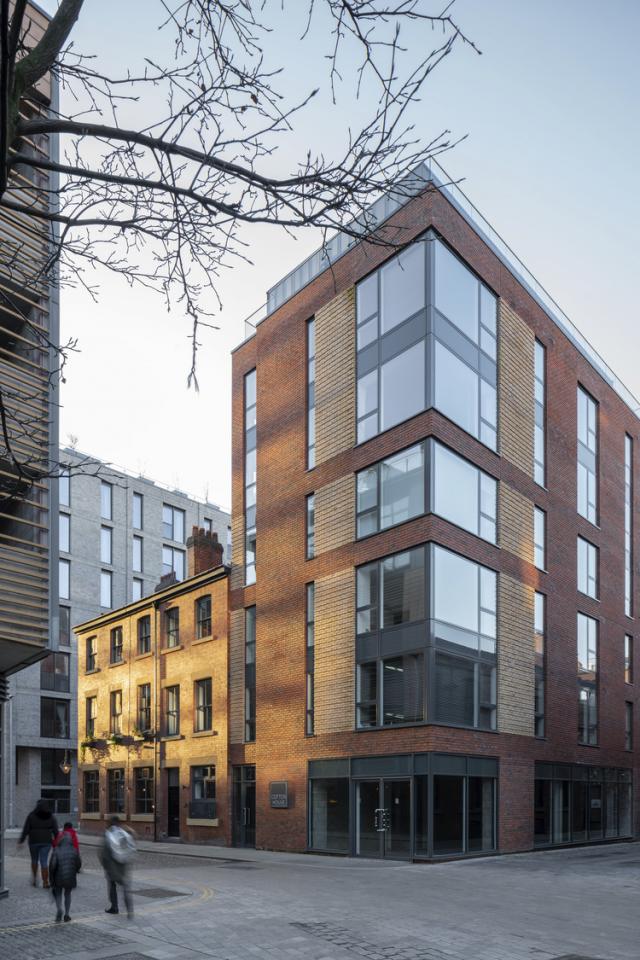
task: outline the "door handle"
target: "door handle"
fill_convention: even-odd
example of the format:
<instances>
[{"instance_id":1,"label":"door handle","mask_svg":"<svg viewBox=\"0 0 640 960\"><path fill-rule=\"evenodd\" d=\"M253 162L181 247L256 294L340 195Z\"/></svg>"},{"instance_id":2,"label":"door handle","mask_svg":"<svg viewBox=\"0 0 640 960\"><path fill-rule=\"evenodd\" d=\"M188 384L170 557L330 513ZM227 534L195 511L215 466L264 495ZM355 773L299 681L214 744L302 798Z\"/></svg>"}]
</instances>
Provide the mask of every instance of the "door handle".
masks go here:
<instances>
[{"instance_id":1,"label":"door handle","mask_svg":"<svg viewBox=\"0 0 640 960\"><path fill-rule=\"evenodd\" d=\"M385 818L386 810L383 808L377 808L374 813L374 823L376 832L384 832L387 828L386 820Z\"/></svg>"}]
</instances>

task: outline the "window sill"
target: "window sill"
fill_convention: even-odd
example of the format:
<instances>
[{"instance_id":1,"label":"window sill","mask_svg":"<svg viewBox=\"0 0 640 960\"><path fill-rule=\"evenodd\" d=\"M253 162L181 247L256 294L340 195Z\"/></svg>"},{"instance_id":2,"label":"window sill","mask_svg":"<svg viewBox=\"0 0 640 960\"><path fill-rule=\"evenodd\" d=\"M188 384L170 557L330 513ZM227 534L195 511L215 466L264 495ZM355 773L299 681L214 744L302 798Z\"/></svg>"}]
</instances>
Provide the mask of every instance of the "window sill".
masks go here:
<instances>
[{"instance_id":1,"label":"window sill","mask_svg":"<svg viewBox=\"0 0 640 960\"><path fill-rule=\"evenodd\" d=\"M80 820L98 820L102 819L102 814L98 813L90 813L84 812L80 814Z\"/></svg>"},{"instance_id":2,"label":"window sill","mask_svg":"<svg viewBox=\"0 0 640 960\"><path fill-rule=\"evenodd\" d=\"M193 639L191 646L195 645L210 642L214 639L213 635L209 635L204 637Z\"/></svg>"},{"instance_id":3,"label":"window sill","mask_svg":"<svg viewBox=\"0 0 640 960\"><path fill-rule=\"evenodd\" d=\"M166 735L159 738L161 742L171 741L175 741L184 739L184 735L178 734L173 735Z\"/></svg>"},{"instance_id":4,"label":"window sill","mask_svg":"<svg viewBox=\"0 0 640 960\"><path fill-rule=\"evenodd\" d=\"M219 827L219 818L212 819L208 819L186 818L186 826Z\"/></svg>"},{"instance_id":5,"label":"window sill","mask_svg":"<svg viewBox=\"0 0 640 960\"><path fill-rule=\"evenodd\" d=\"M108 666L109 669L126 665L127 660L121 660L119 661L111 663L111 661Z\"/></svg>"},{"instance_id":6,"label":"window sill","mask_svg":"<svg viewBox=\"0 0 640 960\"><path fill-rule=\"evenodd\" d=\"M106 813L102 816L106 820L112 819L110 818L114 817L118 817L123 820L128 819L124 811L115 811L113 812Z\"/></svg>"},{"instance_id":7,"label":"window sill","mask_svg":"<svg viewBox=\"0 0 640 960\"><path fill-rule=\"evenodd\" d=\"M87 676L101 672L101 668L97 667L89 670L85 670L85 676Z\"/></svg>"},{"instance_id":8,"label":"window sill","mask_svg":"<svg viewBox=\"0 0 640 960\"><path fill-rule=\"evenodd\" d=\"M182 644L178 644L174 646L168 646L161 648L160 653L162 654L166 654L182 650L184 648Z\"/></svg>"},{"instance_id":9,"label":"window sill","mask_svg":"<svg viewBox=\"0 0 640 960\"><path fill-rule=\"evenodd\" d=\"M131 814L128 819L133 822L154 822L154 813L151 814Z\"/></svg>"},{"instance_id":10,"label":"window sill","mask_svg":"<svg viewBox=\"0 0 640 960\"><path fill-rule=\"evenodd\" d=\"M497 735L499 732L498 728L492 729L477 727L466 725L427 720L428 721L417 721L380 726L359 727L357 726L353 729L357 734L388 731L390 730L432 726L437 727L473 731L480 734L484 734Z\"/></svg>"},{"instance_id":11,"label":"window sill","mask_svg":"<svg viewBox=\"0 0 640 960\"><path fill-rule=\"evenodd\" d=\"M211 730L205 730L203 731L195 731L191 734L193 738L198 738L218 736L217 731Z\"/></svg>"},{"instance_id":12,"label":"window sill","mask_svg":"<svg viewBox=\"0 0 640 960\"><path fill-rule=\"evenodd\" d=\"M153 651L149 651L141 654L136 654L133 659L137 661L151 657L153 655Z\"/></svg>"}]
</instances>

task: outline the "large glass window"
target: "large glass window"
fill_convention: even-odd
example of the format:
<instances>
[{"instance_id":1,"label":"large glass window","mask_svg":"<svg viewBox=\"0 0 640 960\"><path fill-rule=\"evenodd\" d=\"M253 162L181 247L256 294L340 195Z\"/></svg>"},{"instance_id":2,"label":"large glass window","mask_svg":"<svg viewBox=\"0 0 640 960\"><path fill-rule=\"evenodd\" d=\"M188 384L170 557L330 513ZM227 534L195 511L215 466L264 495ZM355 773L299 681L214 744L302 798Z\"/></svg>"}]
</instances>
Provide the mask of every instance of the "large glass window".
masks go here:
<instances>
[{"instance_id":1,"label":"large glass window","mask_svg":"<svg viewBox=\"0 0 640 960\"><path fill-rule=\"evenodd\" d=\"M305 635L306 639L306 698L305 721L305 733L309 736L314 735L314 705L315 701L314 694L315 666L315 583L308 583L306 587L305 619L306 623Z\"/></svg>"},{"instance_id":2,"label":"large glass window","mask_svg":"<svg viewBox=\"0 0 640 960\"><path fill-rule=\"evenodd\" d=\"M491 542L496 543L497 489L497 481L443 445L434 442L432 447L434 459L433 476L433 512L455 524Z\"/></svg>"},{"instance_id":3,"label":"large glass window","mask_svg":"<svg viewBox=\"0 0 640 960\"><path fill-rule=\"evenodd\" d=\"M357 536L364 537L421 515L429 510L482 538L495 543L497 531L497 481L474 465L435 440L429 440L414 446L367 468L357 475Z\"/></svg>"},{"instance_id":4,"label":"large glass window","mask_svg":"<svg viewBox=\"0 0 640 960\"><path fill-rule=\"evenodd\" d=\"M185 511L181 509L165 503L162 512L162 537L166 539L181 543L185 543Z\"/></svg>"},{"instance_id":5,"label":"large glass window","mask_svg":"<svg viewBox=\"0 0 640 960\"><path fill-rule=\"evenodd\" d=\"M67 646L71 646L71 619L70 608L65 606L59 606L59 641L61 645Z\"/></svg>"},{"instance_id":6,"label":"large glass window","mask_svg":"<svg viewBox=\"0 0 640 960\"><path fill-rule=\"evenodd\" d=\"M629 435L625 435L625 465L624 469L625 505L625 536L624 540L625 560L624 603L625 615L631 617L633 613L633 441Z\"/></svg>"},{"instance_id":7,"label":"large glass window","mask_svg":"<svg viewBox=\"0 0 640 960\"><path fill-rule=\"evenodd\" d=\"M427 610L426 547L418 547L363 566L356 573L357 633L357 722L360 728L419 722L426 719L425 704L426 677L432 678L429 718L433 722L494 729L496 709L496 576L494 572L437 545L430 545L432 596Z\"/></svg>"},{"instance_id":8,"label":"large glass window","mask_svg":"<svg viewBox=\"0 0 640 960\"><path fill-rule=\"evenodd\" d=\"M331 779L310 779L310 845L312 849L341 853L349 853L349 779L329 778Z\"/></svg>"},{"instance_id":9,"label":"large glass window","mask_svg":"<svg viewBox=\"0 0 640 960\"><path fill-rule=\"evenodd\" d=\"M256 737L256 606L245 609L245 737L245 742L254 742Z\"/></svg>"},{"instance_id":10,"label":"large glass window","mask_svg":"<svg viewBox=\"0 0 640 960\"><path fill-rule=\"evenodd\" d=\"M594 524L597 524L598 512L597 468L598 445L598 406L596 401L579 385L577 391L577 507L578 513Z\"/></svg>"},{"instance_id":11,"label":"large glass window","mask_svg":"<svg viewBox=\"0 0 640 960\"><path fill-rule=\"evenodd\" d=\"M534 386L535 414L534 439L534 478L537 483L544 487L546 478L546 416L545 412L546 402L546 355L545 347L536 339L534 355L534 371L535 375Z\"/></svg>"},{"instance_id":12,"label":"large glass window","mask_svg":"<svg viewBox=\"0 0 640 960\"><path fill-rule=\"evenodd\" d=\"M51 652L41 662L41 689L52 690L59 692L69 692L70 688L70 654L61 652Z\"/></svg>"},{"instance_id":13,"label":"large glass window","mask_svg":"<svg viewBox=\"0 0 640 960\"><path fill-rule=\"evenodd\" d=\"M245 449L244 490L245 532L245 584L249 585L255 582L256 576L256 501L257 463L257 421L256 416L257 404L256 381L256 369L244 375L244 429Z\"/></svg>"},{"instance_id":14,"label":"large glass window","mask_svg":"<svg viewBox=\"0 0 640 960\"><path fill-rule=\"evenodd\" d=\"M315 321L312 317L307 323L306 329L307 337L307 469L315 468L315 445L316 431L315 408Z\"/></svg>"},{"instance_id":15,"label":"large glass window","mask_svg":"<svg viewBox=\"0 0 640 960\"><path fill-rule=\"evenodd\" d=\"M441 547L433 546L433 592L432 613L436 652L433 714L436 721L450 724L495 729L497 696L496 691L497 573Z\"/></svg>"},{"instance_id":16,"label":"large glass window","mask_svg":"<svg viewBox=\"0 0 640 960\"><path fill-rule=\"evenodd\" d=\"M536 591L534 599L534 625L535 641L534 645L535 661L535 703L534 707L535 725L535 736L542 738L545 734L545 674L546 662L545 639L546 605L546 596Z\"/></svg>"},{"instance_id":17,"label":"large glass window","mask_svg":"<svg viewBox=\"0 0 640 960\"><path fill-rule=\"evenodd\" d=\"M578 679L578 707L579 711L578 732L578 739L580 743L596 745L598 741L598 720L597 697L598 662L598 621L579 612L577 618L577 657Z\"/></svg>"},{"instance_id":18,"label":"large glass window","mask_svg":"<svg viewBox=\"0 0 640 960\"><path fill-rule=\"evenodd\" d=\"M607 838L625 837L631 835L631 771L626 769L593 767L582 765L537 763L535 785L535 828L534 841L537 846L559 844L592 842Z\"/></svg>"},{"instance_id":19,"label":"large glass window","mask_svg":"<svg viewBox=\"0 0 640 960\"><path fill-rule=\"evenodd\" d=\"M497 441L496 383L497 299L477 278L438 238L431 234L413 244L359 284L357 290L358 408L357 440L362 442L434 405L451 419L495 450ZM426 371L434 367L436 380L433 384Z\"/></svg>"},{"instance_id":20,"label":"large glass window","mask_svg":"<svg viewBox=\"0 0 640 960\"><path fill-rule=\"evenodd\" d=\"M70 704L68 700L57 699L46 697L41 697L40 703L41 707L41 737L47 738L66 739L70 738Z\"/></svg>"},{"instance_id":21,"label":"large glass window","mask_svg":"<svg viewBox=\"0 0 640 960\"><path fill-rule=\"evenodd\" d=\"M464 842L463 824L464 820L463 813L464 781L463 777L438 775L433 777L433 853L437 856L462 853Z\"/></svg>"},{"instance_id":22,"label":"large glass window","mask_svg":"<svg viewBox=\"0 0 640 960\"><path fill-rule=\"evenodd\" d=\"M589 596L595 599L598 597L598 548L581 537L577 537L577 585L580 592Z\"/></svg>"},{"instance_id":23,"label":"large glass window","mask_svg":"<svg viewBox=\"0 0 640 960\"><path fill-rule=\"evenodd\" d=\"M44 785L61 787L70 785L70 773L65 773L61 766L68 757L68 751L61 749L51 749L43 748L40 750L41 782Z\"/></svg>"}]
</instances>

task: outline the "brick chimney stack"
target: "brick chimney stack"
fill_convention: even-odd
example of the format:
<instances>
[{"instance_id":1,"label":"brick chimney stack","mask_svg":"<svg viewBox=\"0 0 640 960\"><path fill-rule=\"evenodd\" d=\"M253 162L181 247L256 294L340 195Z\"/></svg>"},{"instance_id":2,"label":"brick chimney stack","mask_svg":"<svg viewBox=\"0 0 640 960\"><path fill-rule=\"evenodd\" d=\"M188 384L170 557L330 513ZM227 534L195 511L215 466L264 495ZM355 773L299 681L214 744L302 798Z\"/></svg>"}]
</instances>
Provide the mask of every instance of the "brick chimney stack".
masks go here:
<instances>
[{"instance_id":1,"label":"brick chimney stack","mask_svg":"<svg viewBox=\"0 0 640 960\"><path fill-rule=\"evenodd\" d=\"M208 570L223 565L223 546L219 543L217 534L193 525L191 536L187 538L187 576L191 577Z\"/></svg>"}]
</instances>

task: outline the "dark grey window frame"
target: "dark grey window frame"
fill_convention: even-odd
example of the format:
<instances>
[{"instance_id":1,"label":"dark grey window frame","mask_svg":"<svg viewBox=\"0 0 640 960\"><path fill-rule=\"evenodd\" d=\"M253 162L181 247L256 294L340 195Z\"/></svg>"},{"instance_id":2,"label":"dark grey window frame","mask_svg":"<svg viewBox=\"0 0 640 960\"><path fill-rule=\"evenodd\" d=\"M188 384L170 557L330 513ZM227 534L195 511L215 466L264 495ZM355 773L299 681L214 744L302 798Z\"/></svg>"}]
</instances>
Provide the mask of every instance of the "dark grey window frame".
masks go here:
<instances>
[{"instance_id":1,"label":"dark grey window frame","mask_svg":"<svg viewBox=\"0 0 640 960\"><path fill-rule=\"evenodd\" d=\"M305 653L306 659L305 668L305 736L313 736L315 731L315 582L305 584Z\"/></svg>"},{"instance_id":2,"label":"dark grey window frame","mask_svg":"<svg viewBox=\"0 0 640 960\"><path fill-rule=\"evenodd\" d=\"M535 762L535 790L541 782L552 784L559 781L568 784L568 828L569 838L553 840L553 817L549 815L549 827L546 839L539 839L535 832L533 840L535 848L586 844L620 838L630 838L633 834L633 770L625 768L606 768L581 764L557 764L542 762ZM574 837L575 828L574 817L574 790L576 783L585 788L585 836ZM623 833L620 829L620 799L622 787L628 792L630 813L630 833ZM617 785L617 795L615 809L617 828L616 833L607 833L609 796L607 787ZM600 829L591 837L592 831L589 814L591 807L591 795L593 787L597 792L600 814ZM535 799L534 793L534 822L536 814ZM549 803L551 809L553 801L551 796Z\"/></svg>"},{"instance_id":3,"label":"dark grey window frame","mask_svg":"<svg viewBox=\"0 0 640 960\"><path fill-rule=\"evenodd\" d=\"M576 397L577 430L576 439L577 456L576 461L577 489L577 497L576 508L579 515L595 526L599 526L600 504L599 477L599 449L600 443L599 402L578 382ZM587 409L590 403L594 405L595 411L595 450L591 450L589 446L580 439L579 418L580 393L586 397ZM587 506L586 513L581 513L579 507L579 482L580 466L584 467L588 474L594 475L595 501L593 508L593 517L589 516L591 505L587 494Z\"/></svg>"},{"instance_id":4,"label":"dark grey window frame","mask_svg":"<svg viewBox=\"0 0 640 960\"><path fill-rule=\"evenodd\" d=\"M578 610L576 621L576 639L578 676L577 680L578 692L578 744L589 746L599 746L599 709L600 705L599 686L599 656L600 634L600 621L593 617ZM579 657L579 625L581 617L595 624L595 645L594 668L590 669L588 664L581 669ZM595 720L592 724L589 719L592 705L595 713ZM586 696L586 701L583 708L583 692ZM583 716L586 716L586 723L583 723ZM586 730L586 736L581 732Z\"/></svg>"},{"instance_id":5,"label":"dark grey window frame","mask_svg":"<svg viewBox=\"0 0 640 960\"><path fill-rule=\"evenodd\" d=\"M243 430L244 442L243 461L245 546L244 555L244 581L247 586L256 582L256 561L257 533L256 520L257 498L257 371L255 367L243 376ZM250 453L255 453L256 460L255 481L248 482L247 460ZM255 398L253 403L248 403L248 390L249 378L253 378L253 391ZM255 423L247 426L255 418ZM253 500L253 504L249 504L249 499Z\"/></svg>"},{"instance_id":6,"label":"dark grey window frame","mask_svg":"<svg viewBox=\"0 0 640 960\"><path fill-rule=\"evenodd\" d=\"M369 465L356 473L356 540L364 540L424 516L433 514L487 543L498 546L499 505L498 479L436 437L430 436ZM485 518L495 524L496 537L492 540L456 523L449 518L435 513L434 507L435 485L435 460L434 449L436 445L441 447L475 469L478 475L478 530L481 529L481 518ZM382 527L382 486L381 475L384 464L419 447L422 447L424 468L424 511L393 524ZM360 535L358 533L358 519L372 513L374 508L358 511L358 477L363 473L376 469L376 530ZM481 505L481 484L483 475L495 482L495 518L483 513Z\"/></svg>"},{"instance_id":7,"label":"dark grey window frame","mask_svg":"<svg viewBox=\"0 0 640 960\"><path fill-rule=\"evenodd\" d=\"M244 635L245 639L244 648L244 742L255 742L256 736L256 639L257 625L256 606L245 608Z\"/></svg>"},{"instance_id":8,"label":"dark grey window frame","mask_svg":"<svg viewBox=\"0 0 640 960\"><path fill-rule=\"evenodd\" d=\"M134 789L134 806L136 814L153 814L155 806L155 785L152 765L140 767L134 767L133 771Z\"/></svg>"},{"instance_id":9,"label":"dark grey window frame","mask_svg":"<svg viewBox=\"0 0 640 960\"><path fill-rule=\"evenodd\" d=\"M435 541L427 542L386 555L355 568L355 572L375 564L379 566L391 557L418 549L424 550L425 589L424 602L425 618L385 628L378 626L376 630L358 634L358 613L369 606L358 606L356 578L356 612L355 633L356 637L355 704L355 731L360 732L427 725L436 725L493 732L497 731L498 644L497 627L499 620L498 595L499 572ZM493 641L495 653L482 650L481 633L476 634L478 645L477 652L452 643L437 634L463 632L461 628L440 623L432 616L435 592L434 551L437 547L474 565L478 570L485 569L494 574L496 587L495 608L496 636ZM423 691L424 719L385 725L382 721L381 677L383 661L399 655L424 654L424 679L425 687ZM474 725L438 720L435 711L436 699L436 658L446 656L473 664L474 704ZM365 702L359 699L359 666L378 662L376 683L377 721L374 725L363 726L359 725L359 706ZM481 670L483 666L492 671L494 698L490 703L481 700L482 681ZM493 723L489 726L480 725L481 710L491 710ZM483 609L479 598L479 612Z\"/></svg>"},{"instance_id":10,"label":"dark grey window frame","mask_svg":"<svg viewBox=\"0 0 640 960\"><path fill-rule=\"evenodd\" d=\"M70 725L71 721L70 700L61 698L40 696L40 735L42 738L55 739L69 739L71 732ZM57 710L60 705L64 705L66 716L62 732L56 732L57 726ZM47 729L47 720L53 720L53 732Z\"/></svg>"},{"instance_id":11,"label":"dark grey window frame","mask_svg":"<svg viewBox=\"0 0 640 960\"><path fill-rule=\"evenodd\" d=\"M99 770L85 770L83 774L83 798L82 813L100 813L100 793Z\"/></svg>"},{"instance_id":12,"label":"dark grey window frame","mask_svg":"<svg viewBox=\"0 0 640 960\"><path fill-rule=\"evenodd\" d=\"M356 408L356 444L363 444L405 421L384 428L381 421L382 401L382 379L381 372L383 365L400 356L418 343L424 343L424 364L425 402L423 408L410 415L408 419L436 406L436 368L435 354L437 343L470 369L477 377L477 432L469 434L494 452L499 448L498 359L499 330L498 297L485 282L436 231L431 229L412 242L411 247L422 243L425 248L425 287L424 306L385 333L381 329L381 277L383 269L395 258L402 255L402 250L358 283L357 287L377 276L377 311L360 318L358 314L358 299L356 295L356 371L357 382L373 371L377 371L377 405L375 409L377 428L368 436L360 438L359 424L375 414L373 410L362 414ZM435 242L441 243L478 281L478 344L474 342L453 323L446 318L435 306ZM485 328L481 322L481 306L483 286L496 300L496 334L490 334L496 345L495 359L482 349L480 331ZM495 392L496 424L491 424L482 414L482 384L484 380ZM378 335L361 349L357 347L357 331L373 320L377 317ZM481 437L483 423L495 434L495 443L489 443ZM469 433L465 427L456 423L457 428ZM450 418L442 411L438 411L444 416Z\"/></svg>"},{"instance_id":13,"label":"dark grey window frame","mask_svg":"<svg viewBox=\"0 0 640 960\"><path fill-rule=\"evenodd\" d=\"M70 653L59 651L51 651L47 656L41 660L41 689L46 690L66 693L70 693ZM61 671L57 669L57 664L65 664L66 668ZM47 663L53 666L53 670L48 670L44 668Z\"/></svg>"},{"instance_id":14,"label":"dark grey window frame","mask_svg":"<svg viewBox=\"0 0 640 960\"><path fill-rule=\"evenodd\" d=\"M201 678L194 681L194 732L207 732L213 730L213 686L211 677ZM200 691L204 691L204 695L201 703L199 697Z\"/></svg>"},{"instance_id":15,"label":"dark grey window frame","mask_svg":"<svg viewBox=\"0 0 640 960\"><path fill-rule=\"evenodd\" d=\"M305 499L305 555L307 560L312 560L315 556L315 493L309 493Z\"/></svg>"},{"instance_id":16,"label":"dark grey window frame","mask_svg":"<svg viewBox=\"0 0 640 960\"><path fill-rule=\"evenodd\" d=\"M306 466L308 470L312 469L316 466L315 452L316 448L315 435L316 424L315 415L315 363L316 359L315 340L315 316L307 321L305 330L306 336L307 382L307 409L306 432Z\"/></svg>"},{"instance_id":17,"label":"dark grey window frame","mask_svg":"<svg viewBox=\"0 0 640 960\"><path fill-rule=\"evenodd\" d=\"M534 426L534 481L542 487L546 487L546 469L547 465L546 448L546 395L547 391L546 382L546 347L540 340L536 339L534 345L534 415L535 419ZM535 429L540 429L542 446L541 451L537 449ZM538 376L537 361L538 356L541 356L542 376Z\"/></svg>"}]
</instances>

